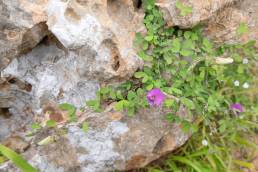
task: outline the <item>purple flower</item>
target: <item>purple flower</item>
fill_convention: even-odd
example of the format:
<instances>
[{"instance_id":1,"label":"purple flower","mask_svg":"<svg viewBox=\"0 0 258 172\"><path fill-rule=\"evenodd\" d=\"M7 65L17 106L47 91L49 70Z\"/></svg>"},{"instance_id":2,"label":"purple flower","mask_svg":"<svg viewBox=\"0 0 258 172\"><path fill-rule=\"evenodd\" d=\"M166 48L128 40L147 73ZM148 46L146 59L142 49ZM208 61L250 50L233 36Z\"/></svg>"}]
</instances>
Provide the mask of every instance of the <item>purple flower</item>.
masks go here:
<instances>
[{"instance_id":1,"label":"purple flower","mask_svg":"<svg viewBox=\"0 0 258 172\"><path fill-rule=\"evenodd\" d=\"M155 105L160 106L163 102L165 100L165 96L159 88L155 88L151 90L147 93L147 99L149 103L150 106L154 106Z\"/></svg>"},{"instance_id":2,"label":"purple flower","mask_svg":"<svg viewBox=\"0 0 258 172\"><path fill-rule=\"evenodd\" d=\"M244 111L242 105L239 103L234 103L236 104L231 104L231 109L234 111L239 112L243 112Z\"/></svg>"}]
</instances>

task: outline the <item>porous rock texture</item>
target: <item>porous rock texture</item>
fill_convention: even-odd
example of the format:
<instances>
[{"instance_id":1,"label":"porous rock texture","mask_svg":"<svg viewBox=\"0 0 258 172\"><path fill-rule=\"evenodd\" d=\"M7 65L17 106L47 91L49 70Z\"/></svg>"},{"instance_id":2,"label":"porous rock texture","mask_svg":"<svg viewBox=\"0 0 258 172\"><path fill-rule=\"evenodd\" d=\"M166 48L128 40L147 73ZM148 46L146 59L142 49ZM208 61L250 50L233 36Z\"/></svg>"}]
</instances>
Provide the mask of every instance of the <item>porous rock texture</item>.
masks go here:
<instances>
[{"instance_id":1,"label":"porous rock texture","mask_svg":"<svg viewBox=\"0 0 258 172\"><path fill-rule=\"evenodd\" d=\"M254 0L180 0L180 2L186 7L192 8L192 12L184 16L180 15L180 10L176 6L177 0L157 0L156 5L160 7L168 26L176 26L187 29L195 26L198 24L204 25L204 34L210 38L217 43L244 43L251 40L258 40L258 26L258 1ZM238 27L239 28L240 24L244 24L248 27L248 31L240 36L237 32ZM256 42L256 48L258 45Z\"/></svg>"},{"instance_id":2,"label":"porous rock texture","mask_svg":"<svg viewBox=\"0 0 258 172\"><path fill-rule=\"evenodd\" d=\"M89 125L89 129L86 134L81 128L79 124L72 124L66 125L66 134L60 134L62 129L43 129L34 136L26 140L31 143L29 149L23 154L29 162L43 172L98 172L120 170L128 170L143 167L150 162L182 145L190 136L182 132L180 125L176 124L172 124L160 117L167 112L159 108L140 110L133 118L129 117L125 114L119 113L111 109L100 114L88 111L80 115L80 119L86 119ZM38 146L37 143L49 136L55 137L55 142L42 146ZM2 168L3 172L11 172L18 170L10 164L6 163ZM187 113L185 109L181 108L177 115L187 118Z\"/></svg>"},{"instance_id":3,"label":"porous rock texture","mask_svg":"<svg viewBox=\"0 0 258 172\"><path fill-rule=\"evenodd\" d=\"M25 0L0 0L0 57L1 55L0 62L0 70L7 66L13 59L23 53L27 52L37 45L43 37L47 35L48 31L47 26L45 22L47 18L47 14L43 11L46 0L29 1Z\"/></svg>"},{"instance_id":4,"label":"porous rock texture","mask_svg":"<svg viewBox=\"0 0 258 172\"><path fill-rule=\"evenodd\" d=\"M143 12L137 8L137 3L131 0L117 1L83 1L40 0L36 1L24 0L18 0L11 3L10 1L1 1L1 7L4 11L1 17L2 32L8 34L1 34L1 42L4 46L0 48L2 53L0 65L4 68L1 72L1 84L3 85L0 89L0 108L6 113L17 114L7 119L1 119L0 123L3 130L0 135L5 136L12 131L22 127L31 119L31 112L40 114L45 108L54 104L65 102L73 104L78 108L84 105L86 100L95 98L95 94L99 87L99 83L110 81L118 81L127 79L143 64L136 54L136 52L133 48L133 41L136 29L142 30L142 24ZM8 38L9 26L14 25L20 35L16 40ZM35 48L25 54L25 51L20 51L20 47L27 50ZM17 120L17 124L12 122ZM26 40L26 42L17 39Z\"/></svg>"},{"instance_id":5,"label":"porous rock texture","mask_svg":"<svg viewBox=\"0 0 258 172\"><path fill-rule=\"evenodd\" d=\"M254 0L244 0L236 3L231 6L229 6L219 13L211 18L205 25L205 27L204 34L211 38L213 40L218 43L230 43L228 44L237 43L245 43L251 40L256 40L256 46L258 49L258 1ZM248 28L247 32L246 32L241 35L238 34L237 31L238 28L241 23L246 25Z\"/></svg>"},{"instance_id":6,"label":"porous rock texture","mask_svg":"<svg viewBox=\"0 0 258 172\"><path fill-rule=\"evenodd\" d=\"M224 11L225 6L230 6L235 2L239 0L179 0L181 1L175 0L157 0L155 5L159 6L163 13L165 19L169 26L178 26L181 28L190 28L200 23L204 23L212 17L221 11ZM186 15L181 15L180 13L180 9L176 7L176 2L180 2L186 7L190 7L193 11Z\"/></svg>"},{"instance_id":7,"label":"porous rock texture","mask_svg":"<svg viewBox=\"0 0 258 172\"><path fill-rule=\"evenodd\" d=\"M117 170L128 170L142 167L154 160L170 152L185 143L190 136L182 132L180 125L168 123L164 118L166 110L157 108L141 109L131 119L124 113L113 111L112 104L103 113L95 113L88 109L83 113L77 112L79 121L75 123L67 123L51 129L42 129L30 138L26 136L30 124L35 120L45 120L47 112L59 115L64 113L57 108L57 104L66 102L74 105L79 108L84 105L86 100L94 99L101 84L124 81L133 75L136 70L142 67L143 63L137 56L133 46L134 32L145 32L142 25L143 13L140 0L11 0L0 0L0 68L1 72L0 85L0 142L23 154L28 161L42 172L101 172ZM258 12L258 5L256 0L180 0L184 5L192 7L192 13L185 16L180 16L180 12L175 5L177 0L157 0L157 4L163 12L168 25L189 28L199 23L206 25L205 34L217 42L236 42L257 39ZM236 35L237 26L246 21L250 31L242 36ZM0 166L0 171L7 172L15 172L19 170L8 162ZM187 110L181 107L177 114L185 119L192 120L187 114ZM51 143L39 146L37 143L50 136L55 139ZM89 123L89 129L86 133L80 128L84 119Z\"/></svg>"}]
</instances>

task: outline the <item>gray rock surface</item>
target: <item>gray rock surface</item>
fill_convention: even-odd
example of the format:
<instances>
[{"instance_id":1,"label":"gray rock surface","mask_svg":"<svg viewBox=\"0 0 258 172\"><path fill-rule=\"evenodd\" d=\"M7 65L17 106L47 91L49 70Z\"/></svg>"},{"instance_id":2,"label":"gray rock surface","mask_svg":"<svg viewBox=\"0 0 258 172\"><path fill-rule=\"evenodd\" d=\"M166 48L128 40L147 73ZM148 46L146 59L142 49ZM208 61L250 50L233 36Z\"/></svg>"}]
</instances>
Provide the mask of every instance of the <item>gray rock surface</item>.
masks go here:
<instances>
[{"instance_id":1,"label":"gray rock surface","mask_svg":"<svg viewBox=\"0 0 258 172\"><path fill-rule=\"evenodd\" d=\"M45 128L39 131L32 137L26 137L30 123L35 120L44 120L49 109L53 112L63 114L56 108L59 103L70 103L79 108L84 105L86 100L93 99L101 84L117 81L126 81L137 69L142 67L143 63L137 56L133 46L135 32L145 30L142 26L143 12L138 6L139 0L98 0L94 1L82 0L0 0L0 69L1 73L0 84L0 140L11 145L10 138L19 138L23 141L21 145L26 145L25 158L42 172L101 172L117 170L128 170L142 167L175 149L185 143L189 136L181 131L181 126L169 123L164 119L165 110L159 109L142 109L132 118L127 117L126 114L116 112L111 108L102 113L96 113L89 110L83 113L77 113L80 122L60 125L55 129L49 129ZM180 16L180 12L175 6L176 0L160 0L156 3L162 10L169 26L178 26L182 28L188 28L200 23L207 24L205 34L217 42L234 42L257 39L258 5L256 0L247 0L239 2L235 0L182 0L183 4L192 8L192 13L185 16ZM235 35L237 28L241 22L247 22L250 31L240 37ZM19 171L9 162L8 162L0 166L0 172L14 172ZM36 143L49 136L55 138L53 143L41 146ZM86 120L89 124L89 131L85 134L81 128L81 122ZM188 119L186 110L182 107L177 115ZM26 144L30 145L28 150Z\"/></svg>"},{"instance_id":2,"label":"gray rock surface","mask_svg":"<svg viewBox=\"0 0 258 172\"><path fill-rule=\"evenodd\" d=\"M10 128L9 132L13 131L11 126L20 127L24 126L16 124L23 124L31 120L31 116L27 113L41 114L42 111L49 106L60 103L69 103L74 105L79 108L85 105L85 101L95 98L95 94L99 88L98 80L91 80L81 77L77 71L77 65L83 63L83 59L81 58L73 52L66 53L62 50L58 48L54 44L50 45L44 45L42 44L35 48L29 53L13 60L9 66L4 70L2 72L2 78L6 78L6 88L1 88L0 91L1 97L6 97L6 100L2 102L1 106L9 109L11 114L10 118L5 119L1 116L0 124L2 131L4 131L8 128ZM6 135L7 132L1 132L1 135ZM6 121L10 121L13 125L11 125ZM23 115L24 120L20 120ZM9 127L5 126L9 124ZM83 58L88 59L84 56Z\"/></svg>"},{"instance_id":3,"label":"gray rock surface","mask_svg":"<svg viewBox=\"0 0 258 172\"><path fill-rule=\"evenodd\" d=\"M78 124L70 124L65 126L67 133L60 135L62 129L43 129L36 134L31 139L31 147L23 154L30 162L42 172L66 172L70 171L79 172L105 172L117 170L128 170L142 167L161 156L166 154L180 146L189 138L189 134L182 132L180 125L166 122L164 115L168 111L156 108L140 110L132 119L125 114L116 112L112 109L100 114L88 110L79 117L87 120L90 128L86 134ZM55 142L42 146L38 146L37 143L48 136L55 136ZM3 172L15 172L18 170L10 164L2 167ZM184 118L188 118L186 110L182 107L177 115Z\"/></svg>"},{"instance_id":4,"label":"gray rock surface","mask_svg":"<svg viewBox=\"0 0 258 172\"><path fill-rule=\"evenodd\" d=\"M47 26L45 22L48 17L44 11L44 7L46 0L38 0L34 1L22 0L0 0L0 70L4 69L14 58L20 55L29 51L34 47L49 33Z\"/></svg>"},{"instance_id":5,"label":"gray rock surface","mask_svg":"<svg viewBox=\"0 0 258 172\"><path fill-rule=\"evenodd\" d=\"M157 6L159 6L162 11L164 15L165 19L170 26L178 26L181 28L190 28L200 23L204 23L212 17L216 15L222 11L224 11L223 8L229 6L233 5L237 0L184 0L157 0L156 2ZM176 2L180 2L186 7L190 7L193 11L186 15L181 15L180 13L180 9L176 7Z\"/></svg>"},{"instance_id":6,"label":"gray rock surface","mask_svg":"<svg viewBox=\"0 0 258 172\"><path fill-rule=\"evenodd\" d=\"M256 0L243 0L245 1L240 1L234 5L226 8L217 15L213 16L206 24L205 30L204 31L205 35L206 35L218 43L222 43L223 42L231 44L234 43L243 43L247 42L251 40L258 40L258 1ZM238 27L239 29L240 24L245 24L248 28L247 32L246 32L241 35L240 36L237 32ZM256 42L256 46L258 49L258 42Z\"/></svg>"}]
</instances>

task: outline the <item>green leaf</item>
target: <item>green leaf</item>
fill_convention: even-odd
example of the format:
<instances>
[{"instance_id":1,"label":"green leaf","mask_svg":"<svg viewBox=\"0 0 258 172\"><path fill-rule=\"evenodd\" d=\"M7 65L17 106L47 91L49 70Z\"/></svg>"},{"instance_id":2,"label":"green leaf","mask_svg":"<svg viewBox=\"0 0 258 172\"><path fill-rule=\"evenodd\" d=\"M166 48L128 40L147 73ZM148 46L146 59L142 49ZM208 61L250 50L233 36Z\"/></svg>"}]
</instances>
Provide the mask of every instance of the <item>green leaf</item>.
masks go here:
<instances>
[{"instance_id":1,"label":"green leaf","mask_svg":"<svg viewBox=\"0 0 258 172\"><path fill-rule=\"evenodd\" d=\"M5 145L0 144L0 153L10 160L14 163L14 165L18 167L21 171L26 172L38 172L38 170L33 167L24 159L18 154L12 150L7 147L3 146Z\"/></svg>"},{"instance_id":2,"label":"green leaf","mask_svg":"<svg viewBox=\"0 0 258 172\"><path fill-rule=\"evenodd\" d=\"M153 40L153 35L149 35L145 37L145 40L149 42Z\"/></svg>"},{"instance_id":3,"label":"green leaf","mask_svg":"<svg viewBox=\"0 0 258 172\"><path fill-rule=\"evenodd\" d=\"M182 49L184 49L193 50L195 47L195 43L193 41L189 40L185 40L182 45Z\"/></svg>"},{"instance_id":4,"label":"green leaf","mask_svg":"<svg viewBox=\"0 0 258 172\"><path fill-rule=\"evenodd\" d=\"M141 46L143 44L144 40L141 34L142 33L136 33L135 38L133 43L135 47Z\"/></svg>"},{"instance_id":5,"label":"green leaf","mask_svg":"<svg viewBox=\"0 0 258 172\"><path fill-rule=\"evenodd\" d=\"M135 78L142 78L147 75L143 72L136 72L134 75Z\"/></svg>"},{"instance_id":6,"label":"green leaf","mask_svg":"<svg viewBox=\"0 0 258 172\"><path fill-rule=\"evenodd\" d=\"M126 100L122 100L118 102L114 105L116 106L113 108L117 111L121 111L125 108L129 106L129 102Z\"/></svg>"},{"instance_id":7,"label":"green leaf","mask_svg":"<svg viewBox=\"0 0 258 172\"><path fill-rule=\"evenodd\" d=\"M124 106L123 105L123 100L120 101L115 104L114 110L115 109L117 111L122 111Z\"/></svg>"},{"instance_id":8,"label":"green leaf","mask_svg":"<svg viewBox=\"0 0 258 172\"><path fill-rule=\"evenodd\" d=\"M190 130L191 126L190 122L186 121L185 119L183 122L182 120L182 128L183 132L188 133Z\"/></svg>"},{"instance_id":9,"label":"green leaf","mask_svg":"<svg viewBox=\"0 0 258 172\"><path fill-rule=\"evenodd\" d=\"M150 56L146 54L142 51L141 50L138 54L140 58L141 57L144 61L148 61L149 62L153 60L154 59Z\"/></svg>"},{"instance_id":10,"label":"green leaf","mask_svg":"<svg viewBox=\"0 0 258 172\"><path fill-rule=\"evenodd\" d=\"M184 32L184 35L185 39L189 39L191 36L192 32L188 31Z\"/></svg>"},{"instance_id":11,"label":"green leaf","mask_svg":"<svg viewBox=\"0 0 258 172\"><path fill-rule=\"evenodd\" d=\"M135 107L133 106L129 106L128 111L128 116L131 117L135 114Z\"/></svg>"},{"instance_id":12,"label":"green leaf","mask_svg":"<svg viewBox=\"0 0 258 172\"><path fill-rule=\"evenodd\" d=\"M146 86L146 88L148 91L152 89L153 88L153 84L148 84L150 85Z\"/></svg>"},{"instance_id":13,"label":"green leaf","mask_svg":"<svg viewBox=\"0 0 258 172\"><path fill-rule=\"evenodd\" d=\"M180 95L184 94L183 93L180 89L173 87L169 89L170 91L170 92Z\"/></svg>"},{"instance_id":14,"label":"green leaf","mask_svg":"<svg viewBox=\"0 0 258 172\"><path fill-rule=\"evenodd\" d=\"M116 93L113 91L111 91L110 94L111 99L115 100L116 98Z\"/></svg>"},{"instance_id":15,"label":"green leaf","mask_svg":"<svg viewBox=\"0 0 258 172\"><path fill-rule=\"evenodd\" d=\"M198 125L196 124L192 124L191 127L192 132L195 133L198 131Z\"/></svg>"},{"instance_id":16,"label":"green leaf","mask_svg":"<svg viewBox=\"0 0 258 172\"><path fill-rule=\"evenodd\" d=\"M176 53L180 52L181 45L180 40L181 39L176 38L174 40L173 38L172 45L172 49L171 47L172 52Z\"/></svg>"},{"instance_id":17,"label":"green leaf","mask_svg":"<svg viewBox=\"0 0 258 172\"><path fill-rule=\"evenodd\" d=\"M33 123L31 126L32 130L37 130L41 129L41 126L38 124L37 123Z\"/></svg>"},{"instance_id":18,"label":"green leaf","mask_svg":"<svg viewBox=\"0 0 258 172\"><path fill-rule=\"evenodd\" d=\"M147 50L149 47L149 45L147 41L144 41L143 43L143 47L142 45L143 50Z\"/></svg>"},{"instance_id":19,"label":"green leaf","mask_svg":"<svg viewBox=\"0 0 258 172\"><path fill-rule=\"evenodd\" d=\"M62 103L64 104L60 104L59 107L60 109L68 112L69 121L71 121L72 122L77 120L76 113L75 115L76 111L76 107L72 105L67 103Z\"/></svg>"},{"instance_id":20,"label":"green leaf","mask_svg":"<svg viewBox=\"0 0 258 172\"><path fill-rule=\"evenodd\" d=\"M168 122L174 122L175 121L175 117L177 117L171 113L168 113L168 115L167 113L165 117Z\"/></svg>"},{"instance_id":21,"label":"green leaf","mask_svg":"<svg viewBox=\"0 0 258 172\"><path fill-rule=\"evenodd\" d=\"M99 91L100 93L104 95L110 93L108 92L112 91L110 87L102 87Z\"/></svg>"},{"instance_id":22,"label":"green leaf","mask_svg":"<svg viewBox=\"0 0 258 172\"><path fill-rule=\"evenodd\" d=\"M187 57L193 55L193 51L185 49L182 49L180 52L181 55L185 57Z\"/></svg>"},{"instance_id":23,"label":"green leaf","mask_svg":"<svg viewBox=\"0 0 258 172\"><path fill-rule=\"evenodd\" d=\"M143 80L142 78L142 83L146 83L149 79L149 77L148 76L144 76Z\"/></svg>"},{"instance_id":24,"label":"green leaf","mask_svg":"<svg viewBox=\"0 0 258 172\"><path fill-rule=\"evenodd\" d=\"M166 99L164 102L164 105L167 107L172 107L174 103L174 100L170 99Z\"/></svg>"},{"instance_id":25,"label":"green leaf","mask_svg":"<svg viewBox=\"0 0 258 172\"><path fill-rule=\"evenodd\" d=\"M244 72L244 66L243 65L239 65L237 69L237 71L239 74L243 74Z\"/></svg>"},{"instance_id":26,"label":"green leaf","mask_svg":"<svg viewBox=\"0 0 258 172\"><path fill-rule=\"evenodd\" d=\"M181 98L181 102L188 108L191 109L195 109L195 105L194 105L193 101L187 98Z\"/></svg>"},{"instance_id":27,"label":"green leaf","mask_svg":"<svg viewBox=\"0 0 258 172\"><path fill-rule=\"evenodd\" d=\"M128 93L127 98L129 101L134 100L136 97L136 93L130 90Z\"/></svg>"},{"instance_id":28,"label":"green leaf","mask_svg":"<svg viewBox=\"0 0 258 172\"><path fill-rule=\"evenodd\" d=\"M116 92L116 97L121 100L123 99L123 97L122 92L120 90Z\"/></svg>"},{"instance_id":29,"label":"green leaf","mask_svg":"<svg viewBox=\"0 0 258 172\"><path fill-rule=\"evenodd\" d=\"M168 56L164 56L164 58L166 61L166 62L168 65L172 64L172 58Z\"/></svg>"},{"instance_id":30,"label":"green leaf","mask_svg":"<svg viewBox=\"0 0 258 172\"><path fill-rule=\"evenodd\" d=\"M83 122L82 126L82 130L86 133L88 132L89 128L88 122L84 121L86 122Z\"/></svg>"},{"instance_id":31,"label":"green leaf","mask_svg":"<svg viewBox=\"0 0 258 172\"><path fill-rule=\"evenodd\" d=\"M100 102L99 100L90 100L86 102L86 105L92 108L94 111L99 112L101 111Z\"/></svg>"},{"instance_id":32,"label":"green leaf","mask_svg":"<svg viewBox=\"0 0 258 172\"><path fill-rule=\"evenodd\" d=\"M241 35L248 32L248 27L246 23L240 23L240 24L237 29L237 34L240 35Z\"/></svg>"},{"instance_id":33,"label":"green leaf","mask_svg":"<svg viewBox=\"0 0 258 172\"><path fill-rule=\"evenodd\" d=\"M90 100L86 102L86 105L90 107L92 107L98 104L100 102L97 100Z\"/></svg>"},{"instance_id":34,"label":"green leaf","mask_svg":"<svg viewBox=\"0 0 258 172\"><path fill-rule=\"evenodd\" d=\"M56 121L52 120L48 120L46 123L46 126L50 128L57 126L56 125Z\"/></svg>"},{"instance_id":35,"label":"green leaf","mask_svg":"<svg viewBox=\"0 0 258 172\"><path fill-rule=\"evenodd\" d=\"M212 51L213 46L211 42L206 38L204 38L203 41L203 46L205 51L210 52Z\"/></svg>"}]
</instances>

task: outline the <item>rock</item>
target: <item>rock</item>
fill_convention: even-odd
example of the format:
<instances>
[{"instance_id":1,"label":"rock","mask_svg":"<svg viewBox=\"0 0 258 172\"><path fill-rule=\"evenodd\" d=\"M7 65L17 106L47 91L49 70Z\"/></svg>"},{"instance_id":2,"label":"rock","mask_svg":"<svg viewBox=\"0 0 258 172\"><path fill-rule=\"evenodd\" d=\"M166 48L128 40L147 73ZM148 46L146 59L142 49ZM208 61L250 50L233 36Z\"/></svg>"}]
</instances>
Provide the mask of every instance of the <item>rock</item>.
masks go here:
<instances>
[{"instance_id":1,"label":"rock","mask_svg":"<svg viewBox=\"0 0 258 172\"><path fill-rule=\"evenodd\" d=\"M0 42L3 46L3 54L7 55L2 56L0 60L8 59L8 63L0 63L5 69L1 71L0 99L0 110L8 111L11 115L8 119L0 116L1 131L0 136L0 140L16 130L25 127L35 114L40 114L50 107L54 108L60 103L70 103L74 105L78 108L85 105L85 101L95 98L100 83L118 81L123 81L131 77L138 68L142 67L143 63L137 55L133 47L133 41L136 31L142 27L143 11L137 8L136 1L127 0L119 1L105 0L107 1L84 1L74 0L70 1L56 0L39 0L32 3L28 0L17 0L12 3L5 1L1 1L0 7L4 9L1 14L3 29L8 25L14 26L21 34L16 40L12 39L13 42L8 42L7 38L8 34L1 37ZM17 17L21 19L16 23ZM32 51L26 52L32 48ZM3 33L8 32L3 30Z\"/></svg>"},{"instance_id":2,"label":"rock","mask_svg":"<svg viewBox=\"0 0 258 172\"><path fill-rule=\"evenodd\" d=\"M47 23L50 30L67 49L75 51L83 58L88 54L88 58L81 63L78 69L82 76L96 78L104 80L109 79L129 78L143 64L136 54L135 50L133 48L133 42L136 31L143 27L142 22L144 15L142 11L137 9L132 0L125 0L117 1L111 0L83 1L73 0L69 1L55 0L49 0L47 11L49 17Z\"/></svg>"},{"instance_id":3,"label":"rock","mask_svg":"<svg viewBox=\"0 0 258 172\"><path fill-rule=\"evenodd\" d=\"M60 103L70 103L79 108L84 105L86 100L94 99L96 93L99 88L99 83L95 80L91 80L81 77L77 70L78 70L78 64L81 63L83 59L87 59L87 56L81 57L72 52L67 54L62 50L58 48L55 44L46 45L42 44L35 48L29 53L13 60L9 66L6 69L2 71L2 78L6 80L0 88L0 96L2 101L0 101L0 108L8 110L11 115L7 118L0 116L0 128L7 127L1 131L9 130L9 134L12 131L11 126L17 129L25 125L16 125L21 123L25 124L31 121L32 123L33 114L40 114L47 109ZM1 132L0 136L8 134L7 132ZM9 122L9 125L7 121L12 122L12 126Z\"/></svg>"},{"instance_id":4,"label":"rock","mask_svg":"<svg viewBox=\"0 0 258 172\"><path fill-rule=\"evenodd\" d=\"M13 136L9 137L2 142L2 144L19 153L21 153L25 151L27 148L28 150L29 145L25 140L18 136Z\"/></svg>"},{"instance_id":5,"label":"rock","mask_svg":"<svg viewBox=\"0 0 258 172\"><path fill-rule=\"evenodd\" d=\"M0 61L0 70L4 69L14 58L29 51L39 43L42 39L48 35L50 30L65 48L75 51L83 58L86 54L91 54L85 62L81 64L80 70L81 75L96 77L99 79L118 79L130 77L137 69L143 65L142 61L138 57L133 47L133 41L136 31L144 28L142 22L144 16L143 11L137 8L134 1L129 0L117 1L110 0L102 1L82 1L74 0L70 1L56 0L39 0L32 2L29 0L17 0L10 2L6 0L0 0L1 13L0 17L1 21L0 26L0 43L1 47L0 52L1 56ZM98 67L86 66L89 60L96 63Z\"/></svg>"},{"instance_id":6,"label":"rock","mask_svg":"<svg viewBox=\"0 0 258 172\"><path fill-rule=\"evenodd\" d=\"M45 0L38 0L34 2L27 0L15 0L11 1L7 0L1 0L0 3L0 54L0 70L4 69L14 58L22 54L27 52L37 45L49 32L47 26L45 22L48 17L44 11L44 7L47 1Z\"/></svg>"},{"instance_id":7,"label":"rock","mask_svg":"<svg viewBox=\"0 0 258 172\"><path fill-rule=\"evenodd\" d=\"M168 111L157 108L141 109L133 118L129 117L122 113L116 112L112 110L100 114L89 111L85 112L81 117L86 118L89 125L89 129L87 133L82 130L79 124L71 124L66 125L67 130L67 134L59 134L58 129L43 129L34 136L32 146L24 155L30 162L42 172L64 172L68 171L81 172L105 172L117 170L128 170L143 167L152 161L170 152L183 144L189 138L189 134L182 132L180 124L170 123L165 120L164 115ZM56 137L55 143L39 146L34 145L39 141L51 135ZM184 118L189 118L186 111L182 106L177 115ZM10 165L2 171L14 172L18 170Z\"/></svg>"},{"instance_id":8,"label":"rock","mask_svg":"<svg viewBox=\"0 0 258 172\"><path fill-rule=\"evenodd\" d=\"M209 37L218 43L227 43L231 44L236 43L243 43L247 42L251 40L258 40L258 6L258 2L255 0L244 0L246 1L241 1L235 5L224 9L224 10L217 15L213 17L207 22L205 32L204 30L205 35ZM240 24L244 24L248 27L248 31L240 35L237 32L238 27L239 29ZM258 45L256 42L256 46L258 49Z\"/></svg>"},{"instance_id":9,"label":"rock","mask_svg":"<svg viewBox=\"0 0 258 172\"><path fill-rule=\"evenodd\" d=\"M208 0L210 1L204 0L179 0L181 1L175 0L157 0L156 2L157 6L159 6L163 13L166 21L167 21L168 25L173 26L178 26L181 28L190 28L200 23L204 22L218 13L221 13L218 11L224 11L223 8L232 4L238 0ZM176 6L177 1L182 3L184 7L189 7L193 10L186 15L180 15L181 11Z\"/></svg>"}]
</instances>

